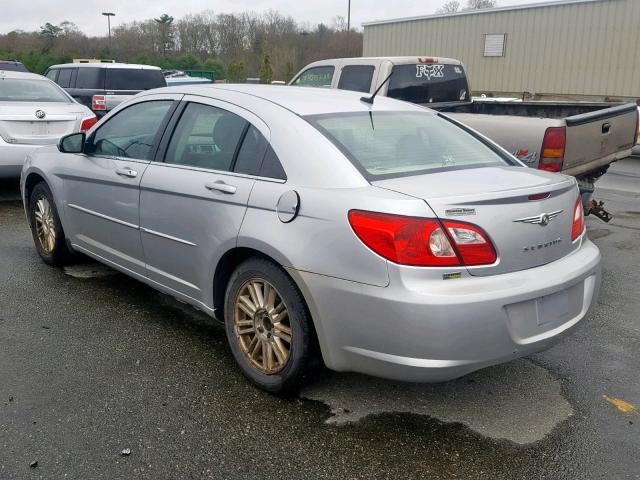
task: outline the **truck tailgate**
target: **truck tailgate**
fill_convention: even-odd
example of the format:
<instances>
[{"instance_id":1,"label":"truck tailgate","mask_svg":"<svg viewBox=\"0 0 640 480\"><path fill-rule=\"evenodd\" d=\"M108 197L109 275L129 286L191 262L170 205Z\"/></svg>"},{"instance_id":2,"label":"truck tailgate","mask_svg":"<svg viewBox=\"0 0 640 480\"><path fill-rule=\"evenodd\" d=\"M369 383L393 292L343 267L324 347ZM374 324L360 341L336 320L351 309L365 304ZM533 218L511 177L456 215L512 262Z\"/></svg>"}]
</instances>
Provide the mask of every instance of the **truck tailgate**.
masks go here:
<instances>
[{"instance_id":1,"label":"truck tailgate","mask_svg":"<svg viewBox=\"0 0 640 480\"><path fill-rule=\"evenodd\" d=\"M566 126L566 141L563 173L574 175L580 174L607 164L618 159L628 157L634 144L638 123L638 112L635 104L626 104L565 118Z\"/></svg>"}]
</instances>

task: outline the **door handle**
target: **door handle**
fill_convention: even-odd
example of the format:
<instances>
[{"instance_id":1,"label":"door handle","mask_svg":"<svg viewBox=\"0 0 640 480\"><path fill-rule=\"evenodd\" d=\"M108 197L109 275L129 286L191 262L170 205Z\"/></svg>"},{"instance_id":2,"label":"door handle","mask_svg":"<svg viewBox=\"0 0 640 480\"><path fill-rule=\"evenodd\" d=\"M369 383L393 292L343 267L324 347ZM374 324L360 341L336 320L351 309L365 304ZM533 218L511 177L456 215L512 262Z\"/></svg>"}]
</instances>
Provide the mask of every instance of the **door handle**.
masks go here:
<instances>
[{"instance_id":1,"label":"door handle","mask_svg":"<svg viewBox=\"0 0 640 480\"><path fill-rule=\"evenodd\" d=\"M135 178L138 174L138 172L127 167L126 168L122 168L115 170L118 175L127 177L131 178Z\"/></svg>"},{"instance_id":2,"label":"door handle","mask_svg":"<svg viewBox=\"0 0 640 480\"><path fill-rule=\"evenodd\" d=\"M237 190L235 186L227 184L222 181L218 181L214 182L208 183L204 186L209 190L214 191L218 191L227 194L235 194Z\"/></svg>"}]
</instances>

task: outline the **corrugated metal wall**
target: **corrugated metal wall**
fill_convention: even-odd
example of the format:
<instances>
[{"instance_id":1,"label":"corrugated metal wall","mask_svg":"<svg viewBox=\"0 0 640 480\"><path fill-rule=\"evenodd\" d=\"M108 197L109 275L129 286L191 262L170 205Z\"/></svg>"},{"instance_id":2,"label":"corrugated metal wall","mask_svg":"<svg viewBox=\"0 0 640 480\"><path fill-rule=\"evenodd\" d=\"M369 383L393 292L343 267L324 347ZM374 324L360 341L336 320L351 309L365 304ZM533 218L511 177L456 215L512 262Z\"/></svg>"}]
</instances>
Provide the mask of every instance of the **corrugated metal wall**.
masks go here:
<instances>
[{"instance_id":1,"label":"corrugated metal wall","mask_svg":"<svg viewBox=\"0 0 640 480\"><path fill-rule=\"evenodd\" d=\"M588 3L559 5L467 15L460 15L364 26L364 56L429 55L457 58L465 63L473 91L510 92L530 91L542 94L640 97L640 0L601 0ZM484 34L506 33L506 55L502 57L483 57Z\"/></svg>"}]
</instances>

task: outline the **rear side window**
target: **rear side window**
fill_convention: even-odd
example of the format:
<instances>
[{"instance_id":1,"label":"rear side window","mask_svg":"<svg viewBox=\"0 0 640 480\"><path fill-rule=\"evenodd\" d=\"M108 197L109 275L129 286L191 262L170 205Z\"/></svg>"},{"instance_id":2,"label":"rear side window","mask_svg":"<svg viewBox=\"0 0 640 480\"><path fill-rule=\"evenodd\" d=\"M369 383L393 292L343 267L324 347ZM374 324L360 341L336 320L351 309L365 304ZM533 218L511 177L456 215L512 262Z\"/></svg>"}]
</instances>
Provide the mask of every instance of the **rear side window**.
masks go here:
<instances>
[{"instance_id":1,"label":"rear side window","mask_svg":"<svg viewBox=\"0 0 640 480\"><path fill-rule=\"evenodd\" d=\"M173 104L172 100L159 100L139 103L133 105L119 112L104 123L95 133L89 152L95 155L113 156L145 160L150 160L154 150L154 141L161 123Z\"/></svg>"},{"instance_id":2,"label":"rear side window","mask_svg":"<svg viewBox=\"0 0 640 480\"><path fill-rule=\"evenodd\" d=\"M268 144L264 136L251 124L247 131L237 157L234 168L235 172L253 175L258 175Z\"/></svg>"},{"instance_id":3,"label":"rear side window","mask_svg":"<svg viewBox=\"0 0 640 480\"><path fill-rule=\"evenodd\" d=\"M75 88L80 89L89 89L100 90L104 89L104 70L106 69L101 68L83 67L79 67L76 80Z\"/></svg>"},{"instance_id":4,"label":"rear side window","mask_svg":"<svg viewBox=\"0 0 640 480\"><path fill-rule=\"evenodd\" d=\"M309 68L304 72L291 84L295 86L304 86L317 87L330 88L331 86L335 68L332 66L321 66Z\"/></svg>"},{"instance_id":5,"label":"rear side window","mask_svg":"<svg viewBox=\"0 0 640 480\"><path fill-rule=\"evenodd\" d=\"M106 68L105 90L132 90L136 91L143 90L147 90L166 86L166 80L161 70L132 68L128 69L120 68Z\"/></svg>"},{"instance_id":6,"label":"rear side window","mask_svg":"<svg viewBox=\"0 0 640 480\"><path fill-rule=\"evenodd\" d=\"M71 81L73 69L71 68L62 68L64 69L60 69L60 70L56 83L63 88L69 88L71 84Z\"/></svg>"},{"instance_id":7,"label":"rear side window","mask_svg":"<svg viewBox=\"0 0 640 480\"><path fill-rule=\"evenodd\" d=\"M273 148L269 145L263 161L259 175L265 177L283 180L287 180L286 174Z\"/></svg>"},{"instance_id":8,"label":"rear side window","mask_svg":"<svg viewBox=\"0 0 640 480\"><path fill-rule=\"evenodd\" d=\"M461 65L440 64L419 64L395 65L390 79L387 96L401 100L421 104L446 102L469 101L468 85L465 73Z\"/></svg>"},{"instance_id":9,"label":"rear side window","mask_svg":"<svg viewBox=\"0 0 640 480\"><path fill-rule=\"evenodd\" d=\"M350 65L342 68L342 69L338 85L338 89L355 91L360 92L367 93L370 91L373 75L375 68L371 65Z\"/></svg>"},{"instance_id":10,"label":"rear side window","mask_svg":"<svg viewBox=\"0 0 640 480\"><path fill-rule=\"evenodd\" d=\"M248 124L244 119L235 114L216 107L191 102L184 111L177 125L169 144L165 159L166 163L191 166L222 171L231 171L236 150Z\"/></svg>"}]
</instances>

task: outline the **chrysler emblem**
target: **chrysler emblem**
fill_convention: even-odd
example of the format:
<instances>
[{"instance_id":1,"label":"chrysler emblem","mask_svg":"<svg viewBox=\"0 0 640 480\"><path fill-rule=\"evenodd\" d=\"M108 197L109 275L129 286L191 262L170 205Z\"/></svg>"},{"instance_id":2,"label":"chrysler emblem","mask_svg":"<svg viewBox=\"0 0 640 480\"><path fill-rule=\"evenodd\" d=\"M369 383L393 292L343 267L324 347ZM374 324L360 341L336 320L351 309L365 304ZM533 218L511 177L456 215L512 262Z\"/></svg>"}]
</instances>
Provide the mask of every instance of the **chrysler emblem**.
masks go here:
<instances>
[{"instance_id":1,"label":"chrysler emblem","mask_svg":"<svg viewBox=\"0 0 640 480\"><path fill-rule=\"evenodd\" d=\"M515 222L534 224L537 224L544 227L548 225L551 221L563 212L563 210L559 210L553 212L540 214L540 215L513 220Z\"/></svg>"},{"instance_id":2,"label":"chrysler emblem","mask_svg":"<svg viewBox=\"0 0 640 480\"><path fill-rule=\"evenodd\" d=\"M44 119L46 117L46 113L42 110L37 110L35 113L36 118L40 119Z\"/></svg>"}]
</instances>

